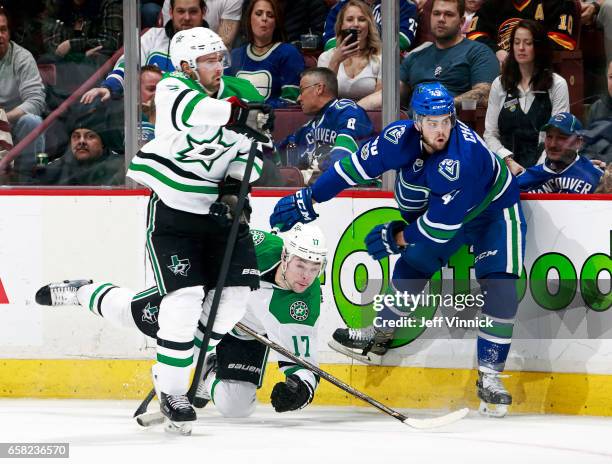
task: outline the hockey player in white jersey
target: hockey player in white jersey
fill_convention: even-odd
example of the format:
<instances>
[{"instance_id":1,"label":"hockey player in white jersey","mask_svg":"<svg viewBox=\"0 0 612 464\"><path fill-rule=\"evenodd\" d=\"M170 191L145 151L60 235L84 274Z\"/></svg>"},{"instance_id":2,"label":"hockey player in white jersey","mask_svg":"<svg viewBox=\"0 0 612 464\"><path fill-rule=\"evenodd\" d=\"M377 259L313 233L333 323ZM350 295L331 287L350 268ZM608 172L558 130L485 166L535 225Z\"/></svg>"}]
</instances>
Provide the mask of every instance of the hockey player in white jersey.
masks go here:
<instances>
[{"instance_id":1,"label":"hockey player in white jersey","mask_svg":"<svg viewBox=\"0 0 612 464\"><path fill-rule=\"evenodd\" d=\"M249 294L248 310L240 322L313 364L317 364L317 334L316 325L320 313L321 293L319 277L324 271L327 254L324 235L317 226L310 224L298 224L282 237L258 230L251 230L261 277L260 289ZM194 402L196 406L203 407L211 398L221 414L227 417L246 417L253 413L256 403L255 394L263 376L268 352L266 347L235 328L225 335L214 353L208 355L204 369L204 381L200 381ZM102 316L115 326L139 330L146 335L155 337L158 330L161 297L156 287L138 294L128 289L116 287L109 283L75 280L48 284L37 291L36 300L41 305L79 305L97 315ZM311 402L319 381L317 375L280 356L279 367L287 379L274 385L270 401L277 412L301 409ZM203 327L200 323L194 339L196 347L200 345L203 337ZM200 321L205 324L211 305L205 302Z\"/></svg>"},{"instance_id":2,"label":"hockey player in white jersey","mask_svg":"<svg viewBox=\"0 0 612 464\"><path fill-rule=\"evenodd\" d=\"M245 101L235 96L260 95L249 83L238 79L230 81L231 92L226 90L227 99L222 99L221 82L227 51L219 35L205 28L194 28L175 33L170 45L170 56L177 71L165 75L158 84L155 99L157 109L156 136L135 155L128 170L128 176L152 190L148 210L146 243L158 290L162 298L159 310L159 330L157 334L157 362L153 367L153 378L163 414L184 433L191 432L189 423L196 420L196 414L186 397L193 358L193 337L202 309L203 298L212 299L228 235L227 204L222 201L225 196L236 194L244 174L247 156L255 139L262 141L268 140L257 129L247 126L252 111ZM214 325L209 346L214 346L244 315L249 292L259 287L257 263L247 224L241 224ZM261 171L262 161L259 149L249 182L256 181ZM217 88L213 95L209 88Z\"/></svg>"}]
</instances>

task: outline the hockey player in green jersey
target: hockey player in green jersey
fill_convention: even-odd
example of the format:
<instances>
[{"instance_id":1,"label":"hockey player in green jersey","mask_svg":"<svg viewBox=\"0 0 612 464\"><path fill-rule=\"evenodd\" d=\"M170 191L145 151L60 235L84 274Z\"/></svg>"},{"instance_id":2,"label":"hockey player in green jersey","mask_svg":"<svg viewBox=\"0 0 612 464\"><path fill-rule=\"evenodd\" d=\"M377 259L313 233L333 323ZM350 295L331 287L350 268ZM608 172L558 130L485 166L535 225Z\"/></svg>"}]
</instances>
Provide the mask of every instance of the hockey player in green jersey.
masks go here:
<instances>
[{"instance_id":1,"label":"hockey player in green jersey","mask_svg":"<svg viewBox=\"0 0 612 464\"><path fill-rule=\"evenodd\" d=\"M257 230L251 230L261 277L260 289L249 294L246 313L241 322L313 364L317 364L316 323L320 314L321 292L319 277L324 271L327 253L324 235L317 226L310 224L297 224L292 230L280 236ZM204 381L200 382L194 403L203 407L211 398L219 412L227 417L247 417L254 411L256 403L255 393L263 378L268 349L237 329L232 329L217 346L215 352L208 355L204 370ZM138 329L144 334L155 338L157 333L161 296L155 287L139 294L107 283L84 280L74 280L48 284L37 291L36 300L39 304L52 306L67 305L79 305L121 327ZM312 401L319 379L315 374L280 356L278 363L287 380L275 384L270 401L277 412L301 409ZM196 347L201 344L204 326L200 323L194 338ZM210 303L205 300L200 321L207 321Z\"/></svg>"}]
</instances>

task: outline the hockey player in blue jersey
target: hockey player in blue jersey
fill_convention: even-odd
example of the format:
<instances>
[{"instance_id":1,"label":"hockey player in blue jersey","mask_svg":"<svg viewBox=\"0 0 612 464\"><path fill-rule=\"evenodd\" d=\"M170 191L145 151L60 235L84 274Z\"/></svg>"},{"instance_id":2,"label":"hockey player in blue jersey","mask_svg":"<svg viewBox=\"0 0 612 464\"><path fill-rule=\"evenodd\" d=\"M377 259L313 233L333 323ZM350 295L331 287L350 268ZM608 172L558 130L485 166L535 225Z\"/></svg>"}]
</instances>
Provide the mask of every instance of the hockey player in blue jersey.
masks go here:
<instances>
[{"instance_id":1,"label":"hockey player in blue jersey","mask_svg":"<svg viewBox=\"0 0 612 464\"><path fill-rule=\"evenodd\" d=\"M404 221L395 221L375 226L365 239L368 252L376 261L394 254L401 255L394 267L390 291L415 295L422 291L428 279L446 263L451 255L463 244L472 245L476 256L475 271L484 296L483 315L491 320L493 326L480 328L477 343L478 365L478 395L481 399L481 412L502 417L513 400L500 379L509 350L514 320L518 305L515 285L522 269L526 226L519 200L519 186L503 162L493 154L475 132L456 119L453 98L440 83L428 83L417 86L412 98L414 120L398 121L387 126L382 133L362 146L360 151L337 162L312 185L278 201L270 218L270 224L286 229L295 223L313 221L318 216L312 204L329 200L344 189L367 182L389 170L397 172L395 196ZM378 314L379 326L362 329L337 329L333 336L337 347L369 354L383 355L388 349L393 337L393 329L384 328L406 314L386 305Z\"/></svg>"},{"instance_id":2,"label":"hockey player in blue jersey","mask_svg":"<svg viewBox=\"0 0 612 464\"><path fill-rule=\"evenodd\" d=\"M517 177L521 191L536 193L573 193L584 194L593 193L597 187L603 174L602 170L593 165L591 161L579 154L582 143L580 133L582 126L579 120L571 113L563 112L551 117L548 122L542 129L546 134L544 143L546 156L544 163L529 168Z\"/></svg>"},{"instance_id":3,"label":"hockey player in blue jersey","mask_svg":"<svg viewBox=\"0 0 612 464\"><path fill-rule=\"evenodd\" d=\"M373 126L366 112L353 101L348 99L338 99L338 87L336 75L330 69L318 67L303 71L300 81L298 102L305 114L313 116L313 118L279 144L278 148L279 152L285 152L289 144L293 143L296 147L293 153L288 154L287 164L299 167L303 169L311 168L315 163L318 170L325 171L333 162L356 152L361 142L371 136L373 132Z\"/></svg>"}]
</instances>

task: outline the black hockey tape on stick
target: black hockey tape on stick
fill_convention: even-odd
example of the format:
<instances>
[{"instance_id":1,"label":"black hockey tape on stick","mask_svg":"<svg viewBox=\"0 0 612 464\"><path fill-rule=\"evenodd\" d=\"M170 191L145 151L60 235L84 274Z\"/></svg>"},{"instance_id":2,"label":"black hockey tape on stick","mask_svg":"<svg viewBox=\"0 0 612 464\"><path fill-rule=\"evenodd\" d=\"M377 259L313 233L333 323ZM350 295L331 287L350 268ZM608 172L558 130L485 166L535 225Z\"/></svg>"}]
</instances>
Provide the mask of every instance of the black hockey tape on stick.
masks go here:
<instances>
[{"instance_id":1,"label":"black hockey tape on stick","mask_svg":"<svg viewBox=\"0 0 612 464\"><path fill-rule=\"evenodd\" d=\"M240 218L245 205L249 189L249 183L256 156L258 150L257 143L253 140L248 156L238 196L238 200L231 226L228 240L225 248L218 279L209 315L207 320L206 327L194 374L190 388L187 394L189 401L192 402L196 392L198 383L201 376L204 361L221 297L222 291L227 277L238 233L240 222ZM137 417L145 413L149 404L156 394L153 388L134 413L133 417Z\"/></svg>"},{"instance_id":2,"label":"black hockey tape on stick","mask_svg":"<svg viewBox=\"0 0 612 464\"><path fill-rule=\"evenodd\" d=\"M466 407L442 416L426 419L419 419L406 416L392 409L345 383L314 365L298 357L283 347L271 341L267 338L259 334L252 329L239 322L236 327L245 332L263 344L286 357L295 363L305 368L318 375L342 390L362 400L403 423L413 428L420 429L428 429L448 425L461 419L467 415L469 411Z\"/></svg>"}]
</instances>

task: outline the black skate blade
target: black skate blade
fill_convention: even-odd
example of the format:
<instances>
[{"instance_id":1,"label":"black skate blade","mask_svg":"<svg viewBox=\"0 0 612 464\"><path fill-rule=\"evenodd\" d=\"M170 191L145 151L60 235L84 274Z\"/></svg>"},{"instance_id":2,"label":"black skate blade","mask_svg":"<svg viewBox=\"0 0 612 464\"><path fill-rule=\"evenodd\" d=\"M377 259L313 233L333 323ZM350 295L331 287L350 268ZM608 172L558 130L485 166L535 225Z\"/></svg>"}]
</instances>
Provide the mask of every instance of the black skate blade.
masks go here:
<instances>
[{"instance_id":1,"label":"black skate blade","mask_svg":"<svg viewBox=\"0 0 612 464\"><path fill-rule=\"evenodd\" d=\"M423 419L413 418L407 418L401 422L413 428L423 430L447 426L460 420L467 416L469 412L469 408L463 408L445 415L432 418Z\"/></svg>"},{"instance_id":2,"label":"black skate blade","mask_svg":"<svg viewBox=\"0 0 612 464\"><path fill-rule=\"evenodd\" d=\"M357 351L353 351L353 350L344 346L335 340L332 339L328 341L328 346L332 349L351 358L361 362L365 364L372 365L382 365L382 356L370 352L364 355L361 350Z\"/></svg>"}]
</instances>

